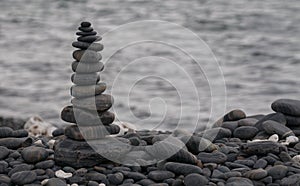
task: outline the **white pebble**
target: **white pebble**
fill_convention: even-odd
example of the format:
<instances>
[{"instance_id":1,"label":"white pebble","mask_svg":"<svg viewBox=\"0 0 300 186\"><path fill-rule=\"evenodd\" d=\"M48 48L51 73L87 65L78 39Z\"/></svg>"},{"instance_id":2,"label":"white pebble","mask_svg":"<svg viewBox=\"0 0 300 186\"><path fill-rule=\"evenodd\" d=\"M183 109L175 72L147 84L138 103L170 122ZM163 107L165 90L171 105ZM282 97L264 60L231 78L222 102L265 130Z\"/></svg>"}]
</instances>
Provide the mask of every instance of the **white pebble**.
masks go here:
<instances>
[{"instance_id":1,"label":"white pebble","mask_svg":"<svg viewBox=\"0 0 300 186\"><path fill-rule=\"evenodd\" d=\"M52 139L52 141L51 139L48 143L49 148L52 149L53 149L54 145L56 141Z\"/></svg>"},{"instance_id":2,"label":"white pebble","mask_svg":"<svg viewBox=\"0 0 300 186\"><path fill-rule=\"evenodd\" d=\"M35 145L44 146L41 140L37 140L39 141L34 142Z\"/></svg>"},{"instance_id":3,"label":"white pebble","mask_svg":"<svg viewBox=\"0 0 300 186\"><path fill-rule=\"evenodd\" d=\"M72 186L80 186L78 184L74 183L72 184L70 185Z\"/></svg>"},{"instance_id":4,"label":"white pebble","mask_svg":"<svg viewBox=\"0 0 300 186\"><path fill-rule=\"evenodd\" d=\"M41 184L42 185L46 185L48 183L49 179L46 179L42 181Z\"/></svg>"},{"instance_id":5,"label":"white pebble","mask_svg":"<svg viewBox=\"0 0 300 186\"><path fill-rule=\"evenodd\" d=\"M100 186L107 186L103 183L102 183L100 184L98 185Z\"/></svg>"},{"instance_id":6,"label":"white pebble","mask_svg":"<svg viewBox=\"0 0 300 186\"><path fill-rule=\"evenodd\" d=\"M292 158L294 161L299 163L300 161L300 155L297 155Z\"/></svg>"},{"instance_id":7,"label":"white pebble","mask_svg":"<svg viewBox=\"0 0 300 186\"><path fill-rule=\"evenodd\" d=\"M276 134L274 134L268 138L269 141L278 142L279 140L279 136Z\"/></svg>"},{"instance_id":8,"label":"white pebble","mask_svg":"<svg viewBox=\"0 0 300 186\"><path fill-rule=\"evenodd\" d=\"M59 170L55 172L56 177L61 178L68 178L72 177L72 173L66 173L62 170Z\"/></svg>"},{"instance_id":9,"label":"white pebble","mask_svg":"<svg viewBox=\"0 0 300 186\"><path fill-rule=\"evenodd\" d=\"M286 142L289 143L298 142L299 140L299 138L295 136L289 136L286 138Z\"/></svg>"}]
</instances>

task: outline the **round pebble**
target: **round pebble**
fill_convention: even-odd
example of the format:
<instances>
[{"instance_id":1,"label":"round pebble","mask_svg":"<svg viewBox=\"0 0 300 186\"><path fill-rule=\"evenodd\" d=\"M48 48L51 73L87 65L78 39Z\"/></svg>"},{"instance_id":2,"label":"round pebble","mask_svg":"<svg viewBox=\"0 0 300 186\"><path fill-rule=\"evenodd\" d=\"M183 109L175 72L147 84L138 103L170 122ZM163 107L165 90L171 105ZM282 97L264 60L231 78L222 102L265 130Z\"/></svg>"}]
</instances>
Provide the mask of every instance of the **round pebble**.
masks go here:
<instances>
[{"instance_id":1,"label":"round pebble","mask_svg":"<svg viewBox=\"0 0 300 186\"><path fill-rule=\"evenodd\" d=\"M30 146L31 147L24 148L21 153L22 156L24 160L28 163L36 163L45 160L49 155L48 151L44 148L40 147Z\"/></svg>"}]
</instances>

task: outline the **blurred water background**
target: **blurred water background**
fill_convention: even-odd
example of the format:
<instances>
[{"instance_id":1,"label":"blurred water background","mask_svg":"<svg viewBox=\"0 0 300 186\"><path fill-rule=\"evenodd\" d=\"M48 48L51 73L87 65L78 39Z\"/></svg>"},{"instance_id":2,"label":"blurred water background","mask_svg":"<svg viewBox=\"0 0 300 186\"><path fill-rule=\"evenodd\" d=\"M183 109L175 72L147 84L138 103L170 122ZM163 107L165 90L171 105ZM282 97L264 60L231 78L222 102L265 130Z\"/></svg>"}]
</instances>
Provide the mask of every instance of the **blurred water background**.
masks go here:
<instances>
[{"instance_id":1,"label":"blurred water background","mask_svg":"<svg viewBox=\"0 0 300 186\"><path fill-rule=\"evenodd\" d=\"M191 0L187 1L173 0L162 1L130 0L126 1L114 0L107 1L91 0L47 0L43 1L27 0L1 0L0 5L0 115L19 117L27 117L38 114L48 121L58 125L63 124L59 117L61 109L70 102L69 88L71 85L70 76L72 72L70 66L72 59L71 55L73 50L71 44L76 38L75 33L79 23L84 20L89 20L100 35L125 23L149 19L169 21L186 27L201 37L209 46L217 58L224 74L227 92L227 101L226 110L237 108L243 109L248 115L261 113L265 114L271 112L270 105L274 100L282 97L299 99L300 87L300 2L296 0L281 1L277 0L231 0L225 1ZM162 122L161 128L173 129L180 118L186 129L192 130L194 126L194 120L199 111L195 107L196 103L193 96L188 96L194 89L190 86L186 86L187 79L181 76L175 68L156 61L150 64L132 66L119 76L118 90L113 95L115 99L115 111L120 120L136 123L132 118L132 114L139 119L152 118L139 123L140 128L154 128L158 122ZM105 70L100 76L108 85L109 93L113 80L122 67L122 60L134 60L144 56L158 56L163 58L174 58L176 52L171 50L163 51L155 44L129 47L114 57L114 62L108 63ZM208 83L199 71L193 71L194 67L179 56L172 59L187 65L188 73L191 78L195 79L196 85L201 91L201 108L199 125L207 121L211 109L209 88ZM128 83L136 79L136 74L146 73L167 73L169 81L174 81L183 87L186 92L185 100L180 102L175 88L165 80L153 77L143 79L134 86L130 95L130 106L126 102L127 95ZM186 40L182 42L188 48L193 48L193 40ZM123 37L136 37L130 31L124 33ZM163 114L165 109L162 103L167 103L168 114ZM121 38L117 38L110 43L116 43ZM180 39L180 33L176 33L176 38ZM147 107L150 102L152 107ZM182 118L180 113L184 113Z\"/></svg>"}]
</instances>

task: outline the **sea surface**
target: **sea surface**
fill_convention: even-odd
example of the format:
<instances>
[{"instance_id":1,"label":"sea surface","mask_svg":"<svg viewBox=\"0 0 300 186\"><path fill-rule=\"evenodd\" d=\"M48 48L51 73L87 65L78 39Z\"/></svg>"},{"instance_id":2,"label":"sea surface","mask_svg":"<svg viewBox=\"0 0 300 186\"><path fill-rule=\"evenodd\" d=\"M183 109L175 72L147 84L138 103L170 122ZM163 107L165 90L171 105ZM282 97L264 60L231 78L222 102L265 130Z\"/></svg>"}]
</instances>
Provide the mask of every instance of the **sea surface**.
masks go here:
<instances>
[{"instance_id":1,"label":"sea surface","mask_svg":"<svg viewBox=\"0 0 300 186\"><path fill-rule=\"evenodd\" d=\"M104 1L100 0L1 0L0 6L0 115L26 118L38 114L47 121L59 126L67 124L60 120L60 112L64 106L70 104L71 97L69 93L72 58L72 42L76 40L75 33L81 21L87 20L92 22L94 28L103 37L104 51L102 52L105 69L101 74L101 80L107 83L107 92L115 97L113 110L117 116L117 120L132 123L141 129L165 129L172 130L179 126L190 131L207 125L220 117L229 110L239 108L245 111L248 115L257 114L266 114L271 112L270 103L279 98L300 99L300 1L296 0L283 1L279 0L216 0L212 1L204 0L129 0L125 1L117 0Z\"/></svg>"}]
</instances>

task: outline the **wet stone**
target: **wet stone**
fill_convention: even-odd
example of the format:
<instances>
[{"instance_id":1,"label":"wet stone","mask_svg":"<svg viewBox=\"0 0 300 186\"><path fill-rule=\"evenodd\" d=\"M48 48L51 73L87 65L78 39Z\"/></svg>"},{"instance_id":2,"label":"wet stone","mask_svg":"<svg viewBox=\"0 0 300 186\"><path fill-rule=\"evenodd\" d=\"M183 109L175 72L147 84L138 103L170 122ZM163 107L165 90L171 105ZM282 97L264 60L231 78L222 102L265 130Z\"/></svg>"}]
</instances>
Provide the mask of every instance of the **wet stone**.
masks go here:
<instances>
[{"instance_id":1,"label":"wet stone","mask_svg":"<svg viewBox=\"0 0 300 186\"><path fill-rule=\"evenodd\" d=\"M253 138L258 132L258 129L256 127L248 126L243 126L236 128L233 133L233 136L240 139L245 140L249 140Z\"/></svg>"},{"instance_id":2,"label":"wet stone","mask_svg":"<svg viewBox=\"0 0 300 186\"><path fill-rule=\"evenodd\" d=\"M15 173L11 176L11 180L14 184L21 185L32 183L36 180L37 176L35 172L31 171L22 171L20 172Z\"/></svg>"},{"instance_id":3,"label":"wet stone","mask_svg":"<svg viewBox=\"0 0 300 186\"><path fill-rule=\"evenodd\" d=\"M84 85L82 86L89 85L96 85L100 80L100 75L97 73L81 74L77 73L73 73L71 77L71 80L74 84L79 85Z\"/></svg>"},{"instance_id":4,"label":"wet stone","mask_svg":"<svg viewBox=\"0 0 300 186\"><path fill-rule=\"evenodd\" d=\"M300 102L299 100L285 99L279 99L272 103L272 108L275 112L279 112L285 114L293 116L300 116Z\"/></svg>"},{"instance_id":5,"label":"wet stone","mask_svg":"<svg viewBox=\"0 0 300 186\"><path fill-rule=\"evenodd\" d=\"M282 124L275 121L269 120L265 121L262 125L262 126L266 133L271 135L274 134L278 134L281 138L285 138L289 136L295 136L295 135L292 130L287 127L284 125L282 125Z\"/></svg>"},{"instance_id":6,"label":"wet stone","mask_svg":"<svg viewBox=\"0 0 300 186\"><path fill-rule=\"evenodd\" d=\"M79 48L83 50L89 50L98 51L102 51L103 49L103 45L99 43L90 43L78 41L76 41L72 43L72 46L76 48Z\"/></svg>"},{"instance_id":7,"label":"wet stone","mask_svg":"<svg viewBox=\"0 0 300 186\"><path fill-rule=\"evenodd\" d=\"M148 178L152 179L153 180L159 182L157 181L162 181L166 179L173 178L175 177L175 174L169 171L166 171L158 170L156 171L152 171L148 174Z\"/></svg>"},{"instance_id":8,"label":"wet stone","mask_svg":"<svg viewBox=\"0 0 300 186\"><path fill-rule=\"evenodd\" d=\"M99 72L103 71L104 67L104 64L102 62L92 63L86 63L74 61L71 66L72 67L72 71L74 72L81 73L92 73Z\"/></svg>"},{"instance_id":9,"label":"wet stone","mask_svg":"<svg viewBox=\"0 0 300 186\"><path fill-rule=\"evenodd\" d=\"M88 98L73 98L71 101L71 102L75 108L76 107L81 108L89 110L96 110L102 112L107 110L111 108L113 104L113 98L111 95L105 94L101 94L94 97Z\"/></svg>"},{"instance_id":10,"label":"wet stone","mask_svg":"<svg viewBox=\"0 0 300 186\"><path fill-rule=\"evenodd\" d=\"M215 151L211 153L202 152L197 155L197 158L203 163L214 163L221 164L225 162L226 162L227 158L227 156L221 152L217 151Z\"/></svg>"},{"instance_id":11,"label":"wet stone","mask_svg":"<svg viewBox=\"0 0 300 186\"><path fill-rule=\"evenodd\" d=\"M185 175L185 176L189 174L194 173L202 174L203 171L202 170L200 167L193 165L181 163L171 162L169 162L165 164L165 169L174 173L178 175Z\"/></svg>"},{"instance_id":12,"label":"wet stone","mask_svg":"<svg viewBox=\"0 0 300 186\"><path fill-rule=\"evenodd\" d=\"M207 178L199 174L193 173L194 174L190 174L184 178L184 183L186 186L205 185L209 183L207 182L209 182Z\"/></svg>"},{"instance_id":13,"label":"wet stone","mask_svg":"<svg viewBox=\"0 0 300 186\"><path fill-rule=\"evenodd\" d=\"M83 42L91 43L99 41L100 41L103 39L99 36L81 36L80 38L79 36L77 40Z\"/></svg>"},{"instance_id":14,"label":"wet stone","mask_svg":"<svg viewBox=\"0 0 300 186\"><path fill-rule=\"evenodd\" d=\"M28 163L36 163L45 160L49 155L48 151L45 149L41 147L29 146L31 147L24 148L21 153L24 160Z\"/></svg>"},{"instance_id":15,"label":"wet stone","mask_svg":"<svg viewBox=\"0 0 300 186\"><path fill-rule=\"evenodd\" d=\"M71 96L79 98L86 97L88 97L98 95L102 93L106 90L106 84L101 82L95 85L93 85L83 86L73 85L70 90Z\"/></svg>"}]
</instances>

